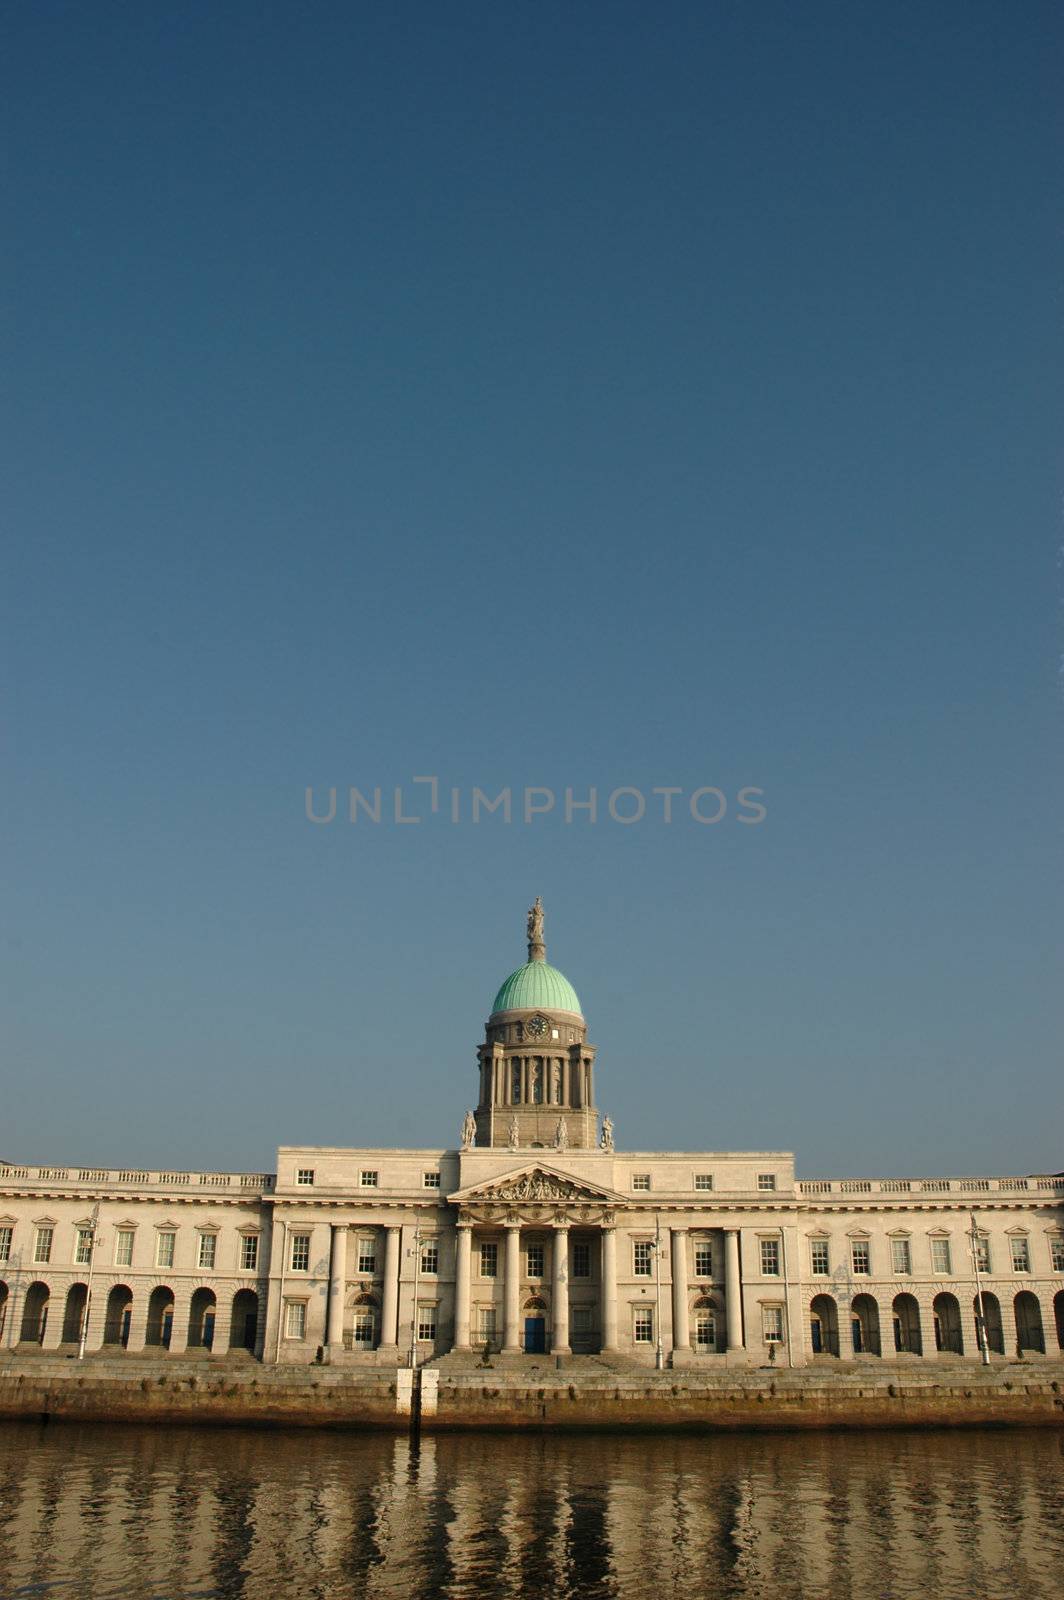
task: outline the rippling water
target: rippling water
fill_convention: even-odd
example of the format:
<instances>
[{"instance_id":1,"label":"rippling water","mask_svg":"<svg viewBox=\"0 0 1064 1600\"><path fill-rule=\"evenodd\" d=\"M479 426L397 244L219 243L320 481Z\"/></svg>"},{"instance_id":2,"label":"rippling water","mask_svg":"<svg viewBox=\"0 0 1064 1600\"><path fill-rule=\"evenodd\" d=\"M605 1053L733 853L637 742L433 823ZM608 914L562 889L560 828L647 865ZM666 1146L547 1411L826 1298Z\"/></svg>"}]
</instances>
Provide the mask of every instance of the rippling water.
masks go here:
<instances>
[{"instance_id":1,"label":"rippling water","mask_svg":"<svg viewBox=\"0 0 1064 1600\"><path fill-rule=\"evenodd\" d=\"M555 1597L718 1596L733 1600L904 1597L969 1600L1060 1596L1064 1584L1064 1434L1053 1431L715 1436L440 1436L413 1448L405 1437L312 1432L0 1424L0 1597L37 1593L73 1600L319 1597Z\"/></svg>"}]
</instances>

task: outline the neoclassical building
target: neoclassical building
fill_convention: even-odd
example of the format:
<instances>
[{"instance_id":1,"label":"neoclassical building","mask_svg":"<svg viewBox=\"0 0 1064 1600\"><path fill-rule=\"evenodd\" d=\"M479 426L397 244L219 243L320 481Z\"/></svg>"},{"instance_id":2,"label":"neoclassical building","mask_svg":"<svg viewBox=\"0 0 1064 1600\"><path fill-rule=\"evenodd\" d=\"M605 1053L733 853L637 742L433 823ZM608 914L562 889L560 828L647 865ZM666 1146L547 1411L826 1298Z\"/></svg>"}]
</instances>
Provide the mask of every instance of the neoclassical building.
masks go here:
<instances>
[{"instance_id":1,"label":"neoclassical building","mask_svg":"<svg viewBox=\"0 0 1064 1600\"><path fill-rule=\"evenodd\" d=\"M547 959L539 900L528 915L528 958L498 988L477 1053L477 1106L466 1114L458 1149L280 1147L274 1175L0 1165L0 1349L174 1353L235 1351L272 1363L407 1363L489 1348L507 1358L596 1356L672 1367L951 1357L1032 1358L1064 1351L1064 1175L795 1179L793 1155L780 1151L645 1152L615 1149L612 1124L596 1108L594 1048L575 988Z\"/></svg>"}]
</instances>

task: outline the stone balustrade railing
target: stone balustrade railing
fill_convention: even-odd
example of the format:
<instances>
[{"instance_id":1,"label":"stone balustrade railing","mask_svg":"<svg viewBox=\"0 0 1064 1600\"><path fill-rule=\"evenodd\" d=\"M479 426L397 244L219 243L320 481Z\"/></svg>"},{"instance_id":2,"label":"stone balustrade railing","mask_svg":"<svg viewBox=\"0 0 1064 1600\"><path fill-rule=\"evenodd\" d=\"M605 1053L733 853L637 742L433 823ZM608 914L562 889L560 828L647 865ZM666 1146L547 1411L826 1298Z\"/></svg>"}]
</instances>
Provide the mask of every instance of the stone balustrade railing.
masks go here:
<instances>
[{"instance_id":1,"label":"stone balustrade railing","mask_svg":"<svg viewBox=\"0 0 1064 1600\"><path fill-rule=\"evenodd\" d=\"M1034 1175L1027 1177L976 1177L960 1178L803 1180L798 1183L799 1194L811 1197L837 1195L892 1195L896 1194L973 1195L993 1193L1064 1195L1064 1176L1048 1175Z\"/></svg>"},{"instance_id":2,"label":"stone balustrade railing","mask_svg":"<svg viewBox=\"0 0 1064 1600\"><path fill-rule=\"evenodd\" d=\"M263 1173L243 1174L172 1172L126 1169L122 1170L16 1166L4 1165L0 1167L0 1184L16 1182L20 1183L67 1184L74 1188L84 1187L126 1189L131 1187L180 1188L205 1188L252 1193L274 1190L276 1175Z\"/></svg>"}]
</instances>

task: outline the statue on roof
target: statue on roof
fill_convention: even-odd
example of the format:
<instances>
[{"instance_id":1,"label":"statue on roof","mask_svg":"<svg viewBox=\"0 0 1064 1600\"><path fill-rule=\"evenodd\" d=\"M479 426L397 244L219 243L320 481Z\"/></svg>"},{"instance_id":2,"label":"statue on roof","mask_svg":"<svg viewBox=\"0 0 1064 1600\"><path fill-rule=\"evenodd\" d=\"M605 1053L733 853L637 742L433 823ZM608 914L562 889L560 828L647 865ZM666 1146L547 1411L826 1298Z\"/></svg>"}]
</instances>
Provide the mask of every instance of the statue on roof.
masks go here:
<instances>
[{"instance_id":1,"label":"statue on roof","mask_svg":"<svg viewBox=\"0 0 1064 1600\"><path fill-rule=\"evenodd\" d=\"M559 1117L556 1128L554 1139L554 1148L560 1151L568 1150L569 1141L567 1125L563 1117Z\"/></svg>"},{"instance_id":2,"label":"statue on roof","mask_svg":"<svg viewBox=\"0 0 1064 1600\"><path fill-rule=\"evenodd\" d=\"M476 1122L474 1114L471 1110L467 1110L463 1122L461 1140L461 1150L468 1150L475 1144L476 1136Z\"/></svg>"},{"instance_id":3,"label":"statue on roof","mask_svg":"<svg viewBox=\"0 0 1064 1600\"><path fill-rule=\"evenodd\" d=\"M604 1152L611 1154L614 1150L614 1127L612 1119L606 1114L603 1118L600 1146Z\"/></svg>"},{"instance_id":4,"label":"statue on roof","mask_svg":"<svg viewBox=\"0 0 1064 1600\"><path fill-rule=\"evenodd\" d=\"M537 896L535 902L528 912L527 935L530 943L538 943L543 941L543 935L544 913L541 898Z\"/></svg>"},{"instance_id":5,"label":"statue on roof","mask_svg":"<svg viewBox=\"0 0 1064 1600\"><path fill-rule=\"evenodd\" d=\"M508 1128L508 1148L515 1150L519 1148L519 1128L516 1116L512 1116Z\"/></svg>"}]
</instances>

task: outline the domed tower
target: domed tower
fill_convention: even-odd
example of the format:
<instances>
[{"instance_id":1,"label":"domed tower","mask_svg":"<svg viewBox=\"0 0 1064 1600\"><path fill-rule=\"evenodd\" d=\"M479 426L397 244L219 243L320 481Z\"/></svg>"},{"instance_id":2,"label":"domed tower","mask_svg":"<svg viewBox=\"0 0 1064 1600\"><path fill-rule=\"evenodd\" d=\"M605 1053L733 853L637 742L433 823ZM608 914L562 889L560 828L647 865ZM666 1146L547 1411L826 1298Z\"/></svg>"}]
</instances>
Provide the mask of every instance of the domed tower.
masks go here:
<instances>
[{"instance_id":1,"label":"domed tower","mask_svg":"<svg viewBox=\"0 0 1064 1600\"><path fill-rule=\"evenodd\" d=\"M565 976L546 962L542 905L538 896L527 917L528 960L505 979L496 995L486 1027L485 1041L479 1048L480 1096L476 1114L477 1146L532 1148L595 1148L597 1124L593 1082L594 1047L587 1043L587 1030L577 994Z\"/></svg>"}]
</instances>

